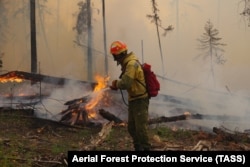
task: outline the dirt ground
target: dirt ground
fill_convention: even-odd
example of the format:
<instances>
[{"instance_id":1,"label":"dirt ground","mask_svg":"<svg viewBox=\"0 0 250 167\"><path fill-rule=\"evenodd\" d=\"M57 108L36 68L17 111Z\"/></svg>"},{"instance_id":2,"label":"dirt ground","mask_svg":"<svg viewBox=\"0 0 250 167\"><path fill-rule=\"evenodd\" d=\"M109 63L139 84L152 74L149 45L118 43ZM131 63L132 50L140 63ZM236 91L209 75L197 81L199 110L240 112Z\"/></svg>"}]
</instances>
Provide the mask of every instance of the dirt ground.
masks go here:
<instances>
[{"instance_id":1,"label":"dirt ground","mask_svg":"<svg viewBox=\"0 0 250 167\"><path fill-rule=\"evenodd\" d=\"M67 166L67 151L91 151L95 150L100 151L133 151L132 140L128 134L126 125L113 125L107 136L99 139L97 144L93 144L93 142L100 137L99 134L103 127L102 125L96 125L92 124L87 126L72 126L49 120L36 118L34 116L18 114L16 112L10 113L0 112L0 164L7 167L16 166L14 167L25 166ZM218 134L206 132L202 130L197 131L178 129L172 129L167 126L159 125L155 125L149 127L150 138L152 145L152 149L158 151L188 151L192 150L197 151L203 151L207 150L212 151L229 151L250 150L250 139L248 134L241 134L237 133L233 134L222 133Z\"/></svg>"}]
</instances>

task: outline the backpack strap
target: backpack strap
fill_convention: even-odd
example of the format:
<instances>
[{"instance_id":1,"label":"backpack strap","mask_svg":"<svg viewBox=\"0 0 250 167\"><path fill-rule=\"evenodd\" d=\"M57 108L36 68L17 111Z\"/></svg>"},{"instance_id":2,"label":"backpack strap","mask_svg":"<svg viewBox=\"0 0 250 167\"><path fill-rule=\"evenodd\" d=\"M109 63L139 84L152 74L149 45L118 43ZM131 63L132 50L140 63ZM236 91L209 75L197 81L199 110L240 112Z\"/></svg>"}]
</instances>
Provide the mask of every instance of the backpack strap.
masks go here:
<instances>
[{"instance_id":1,"label":"backpack strap","mask_svg":"<svg viewBox=\"0 0 250 167\"><path fill-rule=\"evenodd\" d=\"M120 80L122 76L125 72L127 64L131 61L133 60L130 60L124 64L121 69L122 72L121 73L119 77Z\"/></svg>"},{"instance_id":2,"label":"backpack strap","mask_svg":"<svg viewBox=\"0 0 250 167\"><path fill-rule=\"evenodd\" d=\"M141 82L140 80L136 79L135 80L143 86L144 86L145 90L145 92L141 94L134 96L130 96L133 97L138 97L146 94L147 93L147 89L146 85ZM140 60L136 60L142 69L143 70L143 66L142 65L139 61ZM144 77L145 82L146 80L144 72L143 73Z\"/></svg>"},{"instance_id":3,"label":"backpack strap","mask_svg":"<svg viewBox=\"0 0 250 167\"><path fill-rule=\"evenodd\" d=\"M146 88L145 89L146 91L143 93L135 96L131 96L132 98L139 97L146 94L147 92L147 88L146 85L145 85L140 81L138 79L134 79ZM127 63L126 61L126 65L125 63L123 67L122 65L122 70L121 68L122 72L119 77L121 80L122 75L125 73L126 67L129 62L130 61L131 61L130 59ZM139 64L142 69L143 69L142 64L138 61L140 60L136 60L138 64ZM145 75L143 72L144 76L144 80L145 79Z\"/></svg>"},{"instance_id":4,"label":"backpack strap","mask_svg":"<svg viewBox=\"0 0 250 167\"><path fill-rule=\"evenodd\" d=\"M147 90L146 86L147 85L145 85L140 81L137 79L135 79L135 80L145 87ZM142 65L139 61L140 60L136 60L140 66L142 70L143 70L143 66ZM146 80L145 76L144 71L143 72L144 78L144 80Z\"/></svg>"}]
</instances>

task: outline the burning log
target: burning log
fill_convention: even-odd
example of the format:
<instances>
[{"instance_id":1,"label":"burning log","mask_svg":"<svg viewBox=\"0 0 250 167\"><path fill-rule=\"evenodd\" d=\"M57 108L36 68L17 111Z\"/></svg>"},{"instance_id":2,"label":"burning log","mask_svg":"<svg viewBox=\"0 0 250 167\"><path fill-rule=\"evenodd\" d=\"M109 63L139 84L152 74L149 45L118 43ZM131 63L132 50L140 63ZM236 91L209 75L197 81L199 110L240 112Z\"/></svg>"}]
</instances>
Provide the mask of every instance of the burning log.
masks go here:
<instances>
[{"instance_id":1,"label":"burning log","mask_svg":"<svg viewBox=\"0 0 250 167\"><path fill-rule=\"evenodd\" d=\"M60 113L62 116L60 120L60 122L69 123L72 125L77 124L86 125L88 122L88 114L84 107L85 105L88 101L88 96L87 96L80 98L71 100L66 102L64 105L68 105L68 108Z\"/></svg>"},{"instance_id":2,"label":"burning log","mask_svg":"<svg viewBox=\"0 0 250 167\"><path fill-rule=\"evenodd\" d=\"M66 123L70 123L73 125L78 122L81 124L85 125L90 122L88 118L95 118L96 114L96 107L105 104L105 100L109 99L108 98L105 93L106 90L109 90L109 87L107 87L107 79L109 78L104 78L99 76L95 76L98 82L94 89L92 93L86 96L68 101L64 104L69 106L68 107L68 108L60 113L62 117L61 121L68 122Z\"/></svg>"},{"instance_id":3,"label":"burning log","mask_svg":"<svg viewBox=\"0 0 250 167\"><path fill-rule=\"evenodd\" d=\"M35 82L42 82L54 84L60 85L64 85L66 82L71 81L73 80L59 77L54 77L46 75L41 74L37 74L20 71L12 71L5 74L0 75L0 82L14 81L21 82L21 80L29 80ZM84 83L88 83L90 82L76 80L76 82ZM93 88L96 84L97 83L91 83Z\"/></svg>"},{"instance_id":4,"label":"burning log","mask_svg":"<svg viewBox=\"0 0 250 167\"><path fill-rule=\"evenodd\" d=\"M60 120L60 122L72 124L71 125L79 124L80 125L86 125L88 122L88 115L86 111L87 110L82 109L78 106L74 108L69 107L68 109L62 111L60 114L62 114L62 116Z\"/></svg>"},{"instance_id":5,"label":"burning log","mask_svg":"<svg viewBox=\"0 0 250 167\"><path fill-rule=\"evenodd\" d=\"M63 104L65 105L71 105L78 104L83 102L87 102L89 98L89 95L79 98L71 100L68 101Z\"/></svg>"},{"instance_id":6,"label":"burning log","mask_svg":"<svg viewBox=\"0 0 250 167\"><path fill-rule=\"evenodd\" d=\"M76 124L81 125L88 125L86 124L90 123L89 118L93 118L96 114L92 107L96 105L99 101L95 99L96 96L92 94L91 94L83 97L71 100L64 103L64 105L68 105L68 108L60 113L62 116L60 121L62 122L69 123L72 125Z\"/></svg>"}]
</instances>

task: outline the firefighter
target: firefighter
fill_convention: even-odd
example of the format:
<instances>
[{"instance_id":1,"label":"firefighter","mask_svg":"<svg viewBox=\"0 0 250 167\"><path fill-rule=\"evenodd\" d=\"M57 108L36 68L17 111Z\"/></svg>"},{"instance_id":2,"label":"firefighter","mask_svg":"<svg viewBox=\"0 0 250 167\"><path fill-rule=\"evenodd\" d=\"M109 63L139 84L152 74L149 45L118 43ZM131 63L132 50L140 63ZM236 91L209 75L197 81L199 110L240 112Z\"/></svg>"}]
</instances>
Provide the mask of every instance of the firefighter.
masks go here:
<instances>
[{"instance_id":1,"label":"firefighter","mask_svg":"<svg viewBox=\"0 0 250 167\"><path fill-rule=\"evenodd\" d=\"M138 80L145 85L145 81L143 71L139 62L138 59L133 52L128 53L127 45L120 41L114 41L110 47L110 52L113 56L114 60L117 62L117 65L121 65L121 70L122 72L118 80L113 80L110 89L115 90L121 89L122 90L127 90L128 94L128 131L133 140L134 147L135 151L149 151L151 146L149 142L148 127L148 116L149 98L145 86L136 81Z\"/></svg>"}]
</instances>

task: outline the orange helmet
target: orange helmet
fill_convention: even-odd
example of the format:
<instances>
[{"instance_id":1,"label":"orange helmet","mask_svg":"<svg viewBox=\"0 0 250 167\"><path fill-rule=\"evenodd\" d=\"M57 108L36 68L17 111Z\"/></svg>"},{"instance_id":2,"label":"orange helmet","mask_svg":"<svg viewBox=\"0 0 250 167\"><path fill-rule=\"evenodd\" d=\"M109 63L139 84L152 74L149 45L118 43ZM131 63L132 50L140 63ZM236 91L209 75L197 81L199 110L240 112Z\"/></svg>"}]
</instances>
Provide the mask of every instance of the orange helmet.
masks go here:
<instances>
[{"instance_id":1,"label":"orange helmet","mask_svg":"<svg viewBox=\"0 0 250 167\"><path fill-rule=\"evenodd\" d=\"M127 51L127 45L124 43L120 41L115 41L111 44L110 49L110 53L113 55L118 55L124 52L125 51Z\"/></svg>"}]
</instances>

